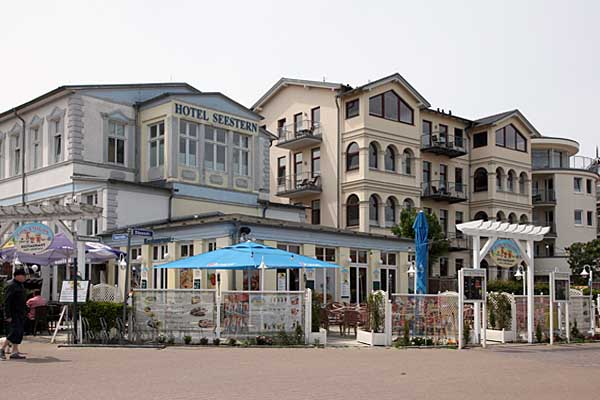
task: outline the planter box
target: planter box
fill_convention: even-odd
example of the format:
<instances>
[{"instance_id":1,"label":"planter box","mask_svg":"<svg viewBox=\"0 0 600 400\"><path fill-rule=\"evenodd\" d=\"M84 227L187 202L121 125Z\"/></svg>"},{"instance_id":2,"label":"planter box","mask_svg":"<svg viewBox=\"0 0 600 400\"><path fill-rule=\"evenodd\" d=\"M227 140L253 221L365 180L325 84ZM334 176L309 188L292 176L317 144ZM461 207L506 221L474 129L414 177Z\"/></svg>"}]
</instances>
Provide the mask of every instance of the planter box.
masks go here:
<instances>
[{"instance_id":1,"label":"planter box","mask_svg":"<svg viewBox=\"0 0 600 400\"><path fill-rule=\"evenodd\" d=\"M515 335L512 331L508 331L504 329L500 330L492 329L486 329L486 340L489 341L499 342L503 343L516 341Z\"/></svg>"},{"instance_id":2,"label":"planter box","mask_svg":"<svg viewBox=\"0 0 600 400\"><path fill-rule=\"evenodd\" d=\"M373 346L387 346L386 339L386 333L374 333L358 329L357 332L357 341L361 343L367 344Z\"/></svg>"},{"instance_id":3,"label":"planter box","mask_svg":"<svg viewBox=\"0 0 600 400\"><path fill-rule=\"evenodd\" d=\"M319 344L320 345L324 346L326 345L327 337L327 330L322 328L320 328L319 332L310 332L309 341L308 345L313 345L317 340Z\"/></svg>"}]
</instances>

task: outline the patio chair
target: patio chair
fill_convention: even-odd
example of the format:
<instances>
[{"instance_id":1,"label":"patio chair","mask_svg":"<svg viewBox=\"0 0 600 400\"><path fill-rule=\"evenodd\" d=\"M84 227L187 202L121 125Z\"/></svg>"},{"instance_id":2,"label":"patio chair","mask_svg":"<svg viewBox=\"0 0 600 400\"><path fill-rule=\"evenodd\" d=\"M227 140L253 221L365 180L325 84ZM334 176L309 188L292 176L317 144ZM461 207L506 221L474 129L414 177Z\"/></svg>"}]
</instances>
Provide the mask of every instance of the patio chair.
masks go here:
<instances>
[{"instance_id":1,"label":"patio chair","mask_svg":"<svg viewBox=\"0 0 600 400\"><path fill-rule=\"evenodd\" d=\"M320 175L317 175L313 177L308 184L310 188L317 188L319 183L320 177Z\"/></svg>"},{"instance_id":2,"label":"patio chair","mask_svg":"<svg viewBox=\"0 0 600 400\"><path fill-rule=\"evenodd\" d=\"M48 335L50 335L50 330L48 322L48 306L39 306L35 308L35 318L33 322L33 335L36 336L38 331L47 331Z\"/></svg>"},{"instance_id":3,"label":"patio chair","mask_svg":"<svg viewBox=\"0 0 600 400\"><path fill-rule=\"evenodd\" d=\"M344 316L343 318L344 313L343 309L336 308L338 309L335 309L327 310L327 319L326 317L328 327L331 326L335 325L339 326L340 330L340 333L343 337L344 333Z\"/></svg>"},{"instance_id":4,"label":"patio chair","mask_svg":"<svg viewBox=\"0 0 600 400\"><path fill-rule=\"evenodd\" d=\"M355 335L357 335L357 331L358 327L362 325L361 320L361 314L359 310L353 309L347 309L344 313L344 330L350 333L350 328L354 328Z\"/></svg>"},{"instance_id":5,"label":"patio chair","mask_svg":"<svg viewBox=\"0 0 600 400\"><path fill-rule=\"evenodd\" d=\"M100 338L102 342L102 343L107 344L110 340L110 335L108 327L106 320L102 317L100 319L101 330L100 333Z\"/></svg>"}]
</instances>

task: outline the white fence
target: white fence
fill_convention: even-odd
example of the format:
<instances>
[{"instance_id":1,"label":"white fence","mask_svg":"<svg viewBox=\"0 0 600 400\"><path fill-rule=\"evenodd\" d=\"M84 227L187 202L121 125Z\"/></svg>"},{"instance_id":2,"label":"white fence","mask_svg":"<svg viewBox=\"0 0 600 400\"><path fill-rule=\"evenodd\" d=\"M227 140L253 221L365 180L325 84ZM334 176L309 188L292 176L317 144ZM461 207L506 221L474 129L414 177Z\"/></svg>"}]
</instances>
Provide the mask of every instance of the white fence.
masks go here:
<instances>
[{"instance_id":1,"label":"white fence","mask_svg":"<svg viewBox=\"0 0 600 400\"><path fill-rule=\"evenodd\" d=\"M134 315L134 331L138 341L155 341L162 337L166 340L172 339L176 342L182 342L185 336L190 336L193 342L197 342L202 338L212 339L224 337L229 338L239 338L262 335L267 336L274 336L283 334L308 336L306 331L310 332L310 291L281 291L277 292L235 291L222 291L220 295L216 290L176 289L143 289L134 291L133 301Z\"/></svg>"}]
</instances>

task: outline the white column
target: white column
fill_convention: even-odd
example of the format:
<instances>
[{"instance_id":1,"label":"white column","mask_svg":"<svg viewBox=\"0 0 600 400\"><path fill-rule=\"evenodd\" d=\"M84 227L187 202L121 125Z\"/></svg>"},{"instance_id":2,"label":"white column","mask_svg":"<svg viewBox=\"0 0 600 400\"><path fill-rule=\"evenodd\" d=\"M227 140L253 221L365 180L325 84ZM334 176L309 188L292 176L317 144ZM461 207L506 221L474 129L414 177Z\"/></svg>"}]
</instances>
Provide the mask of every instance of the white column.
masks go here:
<instances>
[{"instance_id":1,"label":"white column","mask_svg":"<svg viewBox=\"0 0 600 400\"><path fill-rule=\"evenodd\" d=\"M86 264L85 249L85 242L80 241L76 241L76 237L75 236L73 242L76 243L77 249L78 271L81 276L82 280L86 280L87 278ZM76 222L76 235L82 235L85 231L85 220L80 220Z\"/></svg>"},{"instance_id":2,"label":"white column","mask_svg":"<svg viewBox=\"0 0 600 400\"><path fill-rule=\"evenodd\" d=\"M528 239L527 244L527 252L529 256L532 261L531 265L528 265L526 273L527 281L527 315L528 337L528 343L533 343L534 325L534 314L533 316L534 308L534 276L533 253L533 241Z\"/></svg>"},{"instance_id":3,"label":"white column","mask_svg":"<svg viewBox=\"0 0 600 400\"><path fill-rule=\"evenodd\" d=\"M480 314L481 308L479 303L474 303L474 338L476 343L480 342L481 325L480 318ZM481 239L480 236L474 236L473 239L473 269L480 269L480 243ZM464 309L459 311L464 313ZM488 240L492 240L489 237Z\"/></svg>"}]
</instances>

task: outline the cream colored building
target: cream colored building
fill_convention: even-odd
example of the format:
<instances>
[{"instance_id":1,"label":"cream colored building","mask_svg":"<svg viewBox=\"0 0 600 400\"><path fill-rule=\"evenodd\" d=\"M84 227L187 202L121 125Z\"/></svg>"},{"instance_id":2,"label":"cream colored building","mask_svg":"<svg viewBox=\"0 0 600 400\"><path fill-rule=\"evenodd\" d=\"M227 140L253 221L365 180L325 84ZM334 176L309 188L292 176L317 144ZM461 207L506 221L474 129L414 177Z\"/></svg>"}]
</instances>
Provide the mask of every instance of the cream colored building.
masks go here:
<instances>
[{"instance_id":1,"label":"cream colored building","mask_svg":"<svg viewBox=\"0 0 600 400\"><path fill-rule=\"evenodd\" d=\"M264 117L265 128L279 135L271 150L271 200L308 206L307 219L314 224L391 236L390 227L398 222L401 208L414 207L432 212L440 219L450 241L451 251L430 269L430 290L453 288L457 269L470 263L467 243L454 228L457 223L477 218L524 222L532 221L531 173L531 141L541 135L517 109L475 120L462 118L440 109L433 109L428 101L398 73L354 88L341 84L282 78L255 103L253 109ZM490 278L509 278L510 272L489 266Z\"/></svg>"},{"instance_id":2,"label":"cream colored building","mask_svg":"<svg viewBox=\"0 0 600 400\"><path fill-rule=\"evenodd\" d=\"M556 268L569 269L566 248L576 242L588 242L596 238L598 226L597 210L598 160L576 155L579 151L579 144L571 139L544 136L532 140L532 168L533 172L532 197L534 208L533 220L536 224L550 226L551 230L543 242L535 243L536 267L543 271L551 272Z\"/></svg>"}]
</instances>

